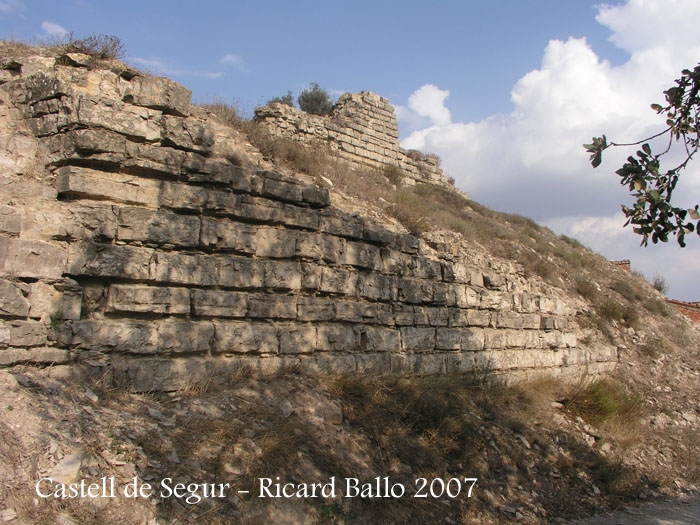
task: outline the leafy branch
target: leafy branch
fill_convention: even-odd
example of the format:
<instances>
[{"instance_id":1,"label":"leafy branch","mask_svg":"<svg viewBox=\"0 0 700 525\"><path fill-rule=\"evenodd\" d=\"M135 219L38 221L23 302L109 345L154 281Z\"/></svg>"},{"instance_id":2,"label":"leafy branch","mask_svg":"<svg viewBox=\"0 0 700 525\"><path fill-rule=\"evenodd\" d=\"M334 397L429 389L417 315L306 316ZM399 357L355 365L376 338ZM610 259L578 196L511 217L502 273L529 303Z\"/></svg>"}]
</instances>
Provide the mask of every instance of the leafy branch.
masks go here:
<instances>
[{"instance_id":1,"label":"leafy branch","mask_svg":"<svg viewBox=\"0 0 700 525\"><path fill-rule=\"evenodd\" d=\"M642 236L642 245L647 246L650 238L655 245L658 241L667 242L670 234L675 235L680 246L685 247L685 234L695 232L700 236L700 215L697 205L689 210L672 205L672 195L682 172L700 148L700 127L698 123L700 116L700 63L694 70L682 70L682 76L674 82L677 84L664 92L667 105L652 104L651 108L658 114L666 114L666 128L661 132L636 142L627 144L608 142L606 136L592 138L592 144L585 144L584 148L589 152L591 165L595 168L601 164L603 151L609 147L628 147L641 145L635 156L629 156L621 168L615 172L621 177L621 185L628 187L634 200L633 206L621 206L627 219L625 226L632 224L634 232ZM683 161L673 168L662 172L660 159L670 151L674 143L683 143L685 154ZM668 134L668 143L662 152L654 155L648 142Z\"/></svg>"}]
</instances>

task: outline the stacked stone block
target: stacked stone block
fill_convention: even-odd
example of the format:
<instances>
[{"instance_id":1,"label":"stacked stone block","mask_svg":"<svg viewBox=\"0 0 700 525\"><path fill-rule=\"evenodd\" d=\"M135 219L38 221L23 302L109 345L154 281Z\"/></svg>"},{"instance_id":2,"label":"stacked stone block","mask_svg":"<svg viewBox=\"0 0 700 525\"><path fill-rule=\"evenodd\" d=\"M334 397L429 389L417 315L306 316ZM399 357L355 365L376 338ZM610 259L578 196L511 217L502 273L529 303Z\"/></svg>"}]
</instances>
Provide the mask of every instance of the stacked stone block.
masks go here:
<instances>
[{"instance_id":1,"label":"stacked stone block","mask_svg":"<svg viewBox=\"0 0 700 525\"><path fill-rule=\"evenodd\" d=\"M0 364L81 362L113 369L116 378L139 390L175 389L222 366L248 365L263 370L296 363L311 369L437 372L455 370L600 372L614 366L617 354L612 347L581 348L573 308L554 295L531 291L516 274L495 272L437 256L414 236L396 233L330 206L329 191L274 172L243 169L213 154L217 136L210 122L190 115L188 90L166 79L122 76L116 73L57 66L48 71L13 79L0 86L0 97L20 112L13 132L33 134L42 155L41 181L23 179L24 173L9 174L3 190L20 197L21 205L4 203L0 208ZM344 118L370 121L362 109L369 99L381 110L385 100L364 93L361 100L349 96ZM380 132L395 139L396 131L389 121Z\"/></svg>"},{"instance_id":2,"label":"stacked stone block","mask_svg":"<svg viewBox=\"0 0 700 525\"><path fill-rule=\"evenodd\" d=\"M423 155L409 155L400 147L398 125L393 108L387 99L370 92L364 91L357 94L348 93L341 96L335 105L332 114L328 117L311 115L290 106L276 103L256 109L256 120L265 126L272 134L301 142L310 145L321 143L328 146L341 157L355 164L382 167L386 165L399 166L406 175L405 183L410 184L425 182L452 188L439 166L436 158Z\"/></svg>"}]
</instances>

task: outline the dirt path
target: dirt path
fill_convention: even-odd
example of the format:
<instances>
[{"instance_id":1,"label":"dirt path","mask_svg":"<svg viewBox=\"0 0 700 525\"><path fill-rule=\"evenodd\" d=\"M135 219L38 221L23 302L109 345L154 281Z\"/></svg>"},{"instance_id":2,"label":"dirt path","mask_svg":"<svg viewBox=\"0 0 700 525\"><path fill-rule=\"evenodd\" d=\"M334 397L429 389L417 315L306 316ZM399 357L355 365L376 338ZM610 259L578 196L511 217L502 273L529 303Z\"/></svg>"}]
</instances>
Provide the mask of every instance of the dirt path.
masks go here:
<instances>
[{"instance_id":1,"label":"dirt path","mask_svg":"<svg viewBox=\"0 0 700 525\"><path fill-rule=\"evenodd\" d=\"M682 499L664 500L645 504L638 507L633 507L612 514L597 516L578 522L577 525L693 525L700 524L700 492Z\"/></svg>"}]
</instances>

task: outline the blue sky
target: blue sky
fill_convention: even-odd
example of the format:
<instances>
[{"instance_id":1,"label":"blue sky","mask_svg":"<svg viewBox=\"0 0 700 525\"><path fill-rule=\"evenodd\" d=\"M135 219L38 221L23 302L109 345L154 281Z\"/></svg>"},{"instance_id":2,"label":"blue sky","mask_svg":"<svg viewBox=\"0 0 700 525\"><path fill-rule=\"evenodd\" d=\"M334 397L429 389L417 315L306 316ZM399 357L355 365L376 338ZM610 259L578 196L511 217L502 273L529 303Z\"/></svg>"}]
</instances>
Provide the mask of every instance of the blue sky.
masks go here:
<instances>
[{"instance_id":1,"label":"blue sky","mask_svg":"<svg viewBox=\"0 0 700 525\"><path fill-rule=\"evenodd\" d=\"M623 227L620 205L628 199L614 172L630 152L610 152L599 169L591 170L581 144L602 133L619 142L635 140L663 125L649 108L651 102L663 102L662 91L670 86L683 68L693 67L700 61L699 0L629 0L604 3L585 0L558 0L371 1L184 2L67 0L63 1L0 0L0 38L37 39L59 37L66 30L81 38L92 33L117 35L125 45L127 62L148 72L168 76L192 89L194 101L222 100L236 104L246 112L272 98L317 82L334 94L370 90L388 98L398 111L402 145L440 154L444 168L472 198L494 209L523 214L562 233L570 234L610 259L631 258L633 267L649 277L662 274L670 285L669 296L684 300L700 300L700 239L696 235L683 251L674 243L640 249L638 237ZM700 162L688 169L676 193L683 206L700 203Z\"/></svg>"}]
</instances>

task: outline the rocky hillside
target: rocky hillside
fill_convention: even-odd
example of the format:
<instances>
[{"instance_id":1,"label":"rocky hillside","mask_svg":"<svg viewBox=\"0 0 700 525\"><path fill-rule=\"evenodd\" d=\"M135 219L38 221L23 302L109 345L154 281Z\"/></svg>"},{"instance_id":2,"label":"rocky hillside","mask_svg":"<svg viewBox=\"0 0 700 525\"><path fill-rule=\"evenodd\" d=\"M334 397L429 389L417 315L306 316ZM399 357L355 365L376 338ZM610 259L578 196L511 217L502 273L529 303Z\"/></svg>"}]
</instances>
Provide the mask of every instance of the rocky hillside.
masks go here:
<instances>
[{"instance_id":1,"label":"rocky hillside","mask_svg":"<svg viewBox=\"0 0 700 525\"><path fill-rule=\"evenodd\" d=\"M420 163L385 138L384 155L411 160L408 175L399 164L362 165L360 151L341 159L332 148L270 132L271 121L245 121L226 105L194 106L186 89L167 79L151 77L114 60L86 52L0 43L0 283L0 361L1 365L0 520L13 522L114 523L342 522L455 523L568 521L637 499L692 489L698 481L698 367L698 328L668 306L647 282L523 217L490 212L436 178L434 158L429 177L421 179Z\"/></svg>"}]
</instances>

